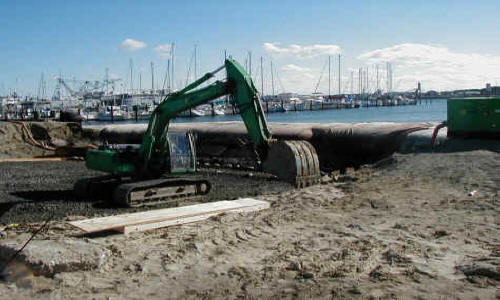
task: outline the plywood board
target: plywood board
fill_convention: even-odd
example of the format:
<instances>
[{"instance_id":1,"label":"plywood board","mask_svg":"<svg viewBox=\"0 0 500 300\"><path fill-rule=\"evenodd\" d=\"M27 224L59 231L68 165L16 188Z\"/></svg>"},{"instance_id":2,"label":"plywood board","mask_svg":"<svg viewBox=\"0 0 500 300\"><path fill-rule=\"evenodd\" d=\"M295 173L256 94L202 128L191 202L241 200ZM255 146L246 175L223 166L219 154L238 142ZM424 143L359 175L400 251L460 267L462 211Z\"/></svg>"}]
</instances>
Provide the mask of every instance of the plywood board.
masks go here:
<instances>
[{"instance_id":1,"label":"plywood board","mask_svg":"<svg viewBox=\"0 0 500 300\"><path fill-rule=\"evenodd\" d=\"M69 222L68 223L88 233L107 230L132 231L140 231L149 229L160 228L155 225L144 226L148 224L162 223L166 225L160 227L188 223L205 219L224 212L240 212L247 211L264 209L269 207L269 203L264 201L247 198L230 201L222 201L199 204L181 207L154 210L142 212L112 216ZM126 226L129 229L125 230Z\"/></svg>"},{"instance_id":2,"label":"plywood board","mask_svg":"<svg viewBox=\"0 0 500 300\"><path fill-rule=\"evenodd\" d=\"M37 158L8 158L0 159L0 163L11 162L51 162L66 161L70 159L66 157L39 157Z\"/></svg>"},{"instance_id":3,"label":"plywood board","mask_svg":"<svg viewBox=\"0 0 500 300\"><path fill-rule=\"evenodd\" d=\"M210 213L194 216L180 218L151 223L140 224L136 225L124 226L122 231L125 235L133 232L137 232L160 228L191 223L204 220L222 213L223 212L218 212ZM269 202L259 201L263 203L260 204L238 208L232 209L225 212L232 213L253 212L269 208L270 206Z\"/></svg>"}]
</instances>

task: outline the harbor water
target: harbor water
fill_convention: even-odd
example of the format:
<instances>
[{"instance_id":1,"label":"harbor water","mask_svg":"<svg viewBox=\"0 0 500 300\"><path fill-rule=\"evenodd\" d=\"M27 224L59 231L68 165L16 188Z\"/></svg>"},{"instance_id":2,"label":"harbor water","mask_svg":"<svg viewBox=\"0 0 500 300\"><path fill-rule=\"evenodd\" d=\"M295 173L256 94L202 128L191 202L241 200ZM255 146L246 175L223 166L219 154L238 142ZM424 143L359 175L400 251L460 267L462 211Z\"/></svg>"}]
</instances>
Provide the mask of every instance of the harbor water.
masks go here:
<instances>
[{"instance_id":1,"label":"harbor water","mask_svg":"<svg viewBox=\"0 0 500 300\"><path fill-rule=\"evenodd\" d=\"M447 116L447 103L445 99L423 99L416 105L386 106L366 107L347 109L340 109L290 112L265 114L268 122L319 123L337 122L344 123L373 122L392 122L401 123L424 122L438 122L446 120ZM215 116L206 116L190 118L184 117L179 117L173 120L174 123L199 122L210 122L241 121L240 115L217 115ZM137 123L133 120L114 122L121 124L130 124ZM110 122L85 122L90 125L107 124ZM147 120L139 120L138 123L147 123Z\"/></svg>"}]
</instances>

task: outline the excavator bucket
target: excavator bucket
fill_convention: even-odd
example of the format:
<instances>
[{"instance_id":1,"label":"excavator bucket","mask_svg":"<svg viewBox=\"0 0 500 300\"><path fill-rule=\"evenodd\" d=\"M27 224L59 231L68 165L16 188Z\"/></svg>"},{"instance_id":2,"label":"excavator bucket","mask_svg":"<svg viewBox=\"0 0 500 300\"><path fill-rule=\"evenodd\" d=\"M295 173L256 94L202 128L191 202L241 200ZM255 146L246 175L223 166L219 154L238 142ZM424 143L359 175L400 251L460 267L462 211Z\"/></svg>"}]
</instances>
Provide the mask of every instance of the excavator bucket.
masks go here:
<instances>
[{"instance_id":1,"label":"excavator bucket","mask_svg":"<svg viewBox=\"0 0 500 300\"><path fill-rule=\"evenodd\" d=\"M276 175L279 179L290 183L299 188L305 187L316 184L320 181L320 169L318 156L314 148L309 142L300 140L289 140L287 141L270 141L267 155L262 166L264 172Z\"/></svg>"}]
</instances>

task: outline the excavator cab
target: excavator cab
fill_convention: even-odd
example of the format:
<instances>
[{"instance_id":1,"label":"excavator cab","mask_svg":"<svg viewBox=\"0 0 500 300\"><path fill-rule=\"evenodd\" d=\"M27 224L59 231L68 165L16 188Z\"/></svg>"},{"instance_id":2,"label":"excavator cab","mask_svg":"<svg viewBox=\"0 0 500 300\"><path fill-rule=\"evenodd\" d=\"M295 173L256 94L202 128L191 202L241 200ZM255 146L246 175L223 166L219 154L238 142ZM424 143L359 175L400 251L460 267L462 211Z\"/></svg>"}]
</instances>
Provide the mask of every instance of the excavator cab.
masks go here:
<instances>
[{"instance_id":1,"label":"excavator cab","mask_svg":"<svg viewBox=\"0 0 500 300\"><path fill-rule=\"evenodd\" d=\"M191 173L196 172L196 155L194 139L192 132L183 132L169 131L167 134L169 150L170 168L170 173L174 174Z\"/></svg>"}]
</instances>

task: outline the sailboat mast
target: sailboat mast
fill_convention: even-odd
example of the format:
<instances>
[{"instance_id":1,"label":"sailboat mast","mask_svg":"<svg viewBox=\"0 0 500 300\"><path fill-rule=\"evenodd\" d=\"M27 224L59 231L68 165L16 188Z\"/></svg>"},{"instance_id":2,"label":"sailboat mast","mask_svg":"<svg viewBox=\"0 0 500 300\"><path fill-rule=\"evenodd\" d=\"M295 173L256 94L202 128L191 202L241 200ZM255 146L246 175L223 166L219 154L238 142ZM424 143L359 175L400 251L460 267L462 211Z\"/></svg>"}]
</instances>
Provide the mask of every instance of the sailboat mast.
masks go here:
<instances>
[{"instance_id":1,"label":"sailboat mast","mask_svg":"<svg viewBox=\"0 0 500 300\"><path fill-rule=\"evenodd\" d=\"M155 89L154 88L154 64L155 63L151 62L151 93L153 94Z\"/></svg>"},{"instance_id":2,"label":"sailboat mast","mask_svg":"<svg viewBox=\"0 0 500 300\"><path fill-rule=\"evenodd\" d=\"M332 57L328 56L328 95L329 97L327 98L330 98L331 92L331 58Z\"/></svg>"},{"instance_id":3,"label":"sailboat mast","mask_svg":"<svg viewBox=\"0 0 500 300\"><path fill-rule=\"evenodd\" d=\"M350 92L353 93L354 93L353 88L353 71L351 71L351 77L350 88Z\"/></svg>"},{"instance_id":4,"label":"sailboat mast","mask_svg":"<svg viewBox=\"0 0 500 300\"><path fill-rule=\"evenodd\" d=\"M132 59L129 60L130 72L130 92L133 93L133 63Z\"/></svg>"},{"instance_id":5,"label":"sailboat mast","mask_svg":"<svg viewBox=\"0 0 500 300\"><path fill-rule=\"evenodd\" d=\"M362 84L363 86L362 79L363 81L362 76L362 71L360 67L358 70L358 92L361 96L362 92Z\"/></svg>"},{"instance_id":6,"label":"sailboat mast","mask_svg":"<svg viewBox=\"0 0 500 300\"><path fill-rule=\"evenodd\" d=\"M390 88L389 73L390 72L389 69L389 62L387 62L386 65L386 76L387 86L387 90L388 94L390 92Z\"/></svg>"},{"instance_id":7,"label":"sailboat mast","mask_svg":"<svg viewBox=\"0 0 500 300\"><path fill-rule=\"evenodd\" d=\"M195 80L198 78L197 73L197 44L195 44L194 47L194 76Z\"/></svg>"},{"instance_id":8,"label":"sailboat mast","mask_svg":"<svg viewBox=\"0 0 500 300\"><path fill-rule=\"evenodd\" d=\"M271 81L272 87L272 92L273 98L275 94L274 85L274 74L273 67L273 63L271 60L271 75L272 83Z\"/></svg>"},{"instance_id":9,"label":"sailboat mast","mask_svg":"<svg viewBox=\"0 0 500 300\"><path fill-rule=\"evenodd\" d=\"M261 92L263 98L264 96L264 86L263 69L263 57L261 56L260 60L261 76Z\"/></svg>"},{"instance_id":10,"label":"sailboat mast","mask_svg":"<svg viewBox=\"0 0 500 300\"><path fill-rule=\"evenodd\" d=\"M338 92L340 96L341 93L341 56L339 53L338 58Z\"/></svg>"},{"instance_id":11,"label":"sailboat mast","mask_svg":"<svg viewBox=\"0 0 500 300\"><path fill-rule=\"evenodd\" d=\"M162 91L164 92L167 81L167 79L169 76L170 63L170 59L168 59L167 62L167 66L163 82ZM168 80L167 89L168 91L169 89L170 82Z\"/></svg>"},{"instance_id":12,"label":"sailboat mast","mask_svg":"<svg viewBox=\"0 0 500 300\"><path fill-rule=\"evenodd\" d=\"M248 60L249 68L249 74L251 78L252 72L252 54L250 50L248 54L249 56Z\"/></svg>"},{"instance_id":13,"label":"sailboat mast","mask_svg":"<svg viewBox=\"0 0 500 300\"><path fill-rule=\"evenodd\" d=\"M107 68L105 68L105 94L108 94L108 90L109 78L108 71L110 70Z\"/></svg>"},{"instance_id":14,"label":"sailboat mast","mask_svg":"<svg viewBox=\"0 0 500 300\"><path fill-rule=\"evenodd\" d=\"M171 47L171 89L174 90L175 86L175 79L174 74L175 76L174 69L174 57L175 47L175 43L172 42Z\"/></svg>"}]
</instances>

